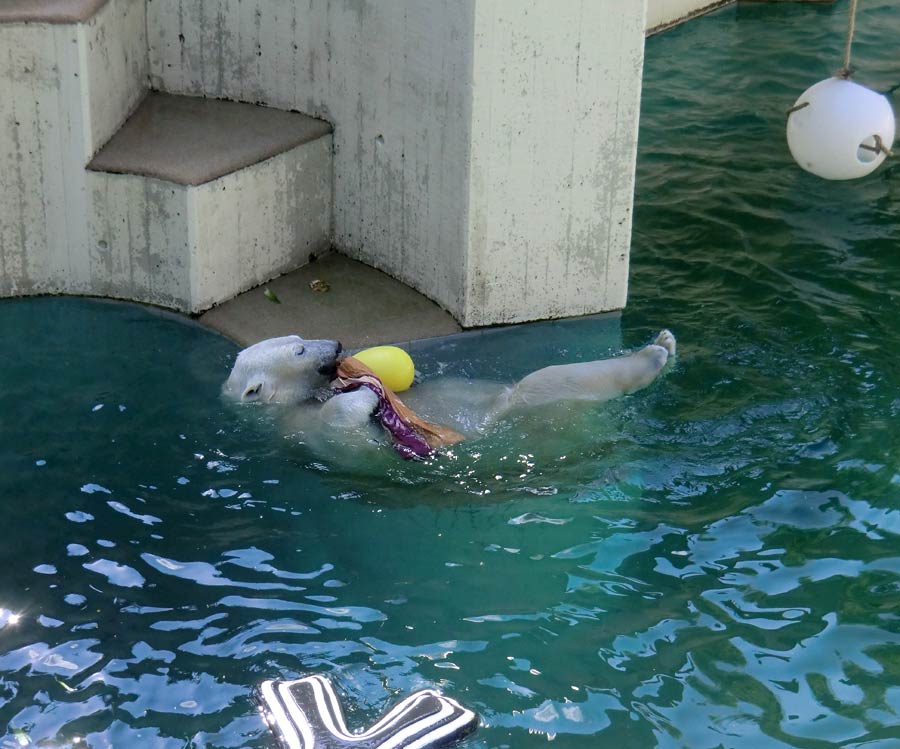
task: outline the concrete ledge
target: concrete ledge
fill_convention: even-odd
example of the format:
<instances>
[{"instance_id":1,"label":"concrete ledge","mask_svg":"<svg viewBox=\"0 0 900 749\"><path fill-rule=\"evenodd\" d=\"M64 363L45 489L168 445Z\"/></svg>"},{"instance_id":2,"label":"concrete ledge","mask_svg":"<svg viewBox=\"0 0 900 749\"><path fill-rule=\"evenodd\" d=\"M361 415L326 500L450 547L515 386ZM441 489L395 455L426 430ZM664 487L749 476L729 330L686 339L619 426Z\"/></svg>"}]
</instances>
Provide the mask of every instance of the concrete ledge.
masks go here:
<instances>
[{"instance_id":1,"label":"concrete ledge","mask_svg":"<svg viewBox=\"0 0 900 749\"><path fill-rule=\"evenodd\" d=\"M713 12L727 6L742 3L798 3L833 4L837 0L649 0L646 35L649 36L675 28L683 23Z\"/></svg>"},{"instance_id":2,"label":"concrete ledge","mask_svg":"<svg viewBox=\"0 0 900 749\"><path fill-rule=\"evenodd\" d=\"M92 17L108 0L1 0L0 5L0 23L11 23L28 22L58 24L76 23L85 21Z\"/></svg>"},{"instance_id":3,"label":"concrete ledge","mask_svg":"<svg viewBox=\"0 0 900 749\"><path fill-rule=\"evenodd\" d=\"M151 92L123 126L88 164L89 170L123 174L133 174L165 180L182 185L199 185L260 162L332 132L331 124L303 115L255 105Z\"/></svg>"},{"instance_id":4,"label":"concrete ledge","mask_svg":"<svg viewBox=\"0 0 900 749\"><path fill-rule=\"evenodd\" d=\"M386 343L396 343L457 333L462 329L449 314L413 289L377 270L336 253L331 253L306 266L241 295L207 312L199 318L201 322L245 346L267 338L297 333L306 338L338 338L349 348L359 348ZM319 279L328 284L328 291L314 291L309 284ZM271 302L264 294L264 287L273 291L281 303Z\"/></svg>"},{"instance_id":5,"label":"concrete ledge","mask_svg":"<svg viewBox=\"0 0 900 749\"><path fill-rule=\"evenodd\" d=\"M649 36L669 30L686 22L736 3L738 0L671 0L664 2L657 0L656 7L648 8L648 27L645 35Z\"/></svg>"},{"instance_id":6,"label":"concrete ledge","mask_svg":"<svg viewBox=\"0 0 900 749\"><path fill-rule=\"evenodd\" d=\"M331 198L331 134L260 162L201 185L183 185L150 177L104 172L88 172L87 184L92 212L88 219L89 231L91 293L156 304L195 314L265 281L306 263L310 255L326 251L330 242Z\"/></svg>"}]
</instances>

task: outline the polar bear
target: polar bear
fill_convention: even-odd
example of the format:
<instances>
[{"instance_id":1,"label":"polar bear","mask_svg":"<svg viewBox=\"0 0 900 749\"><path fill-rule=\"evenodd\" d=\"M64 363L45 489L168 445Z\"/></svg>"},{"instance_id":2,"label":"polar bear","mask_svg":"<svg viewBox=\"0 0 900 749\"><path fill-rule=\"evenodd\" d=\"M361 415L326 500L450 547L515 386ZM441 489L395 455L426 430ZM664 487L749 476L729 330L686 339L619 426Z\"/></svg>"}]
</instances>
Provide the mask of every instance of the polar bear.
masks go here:
<instances>
[{"instance_id":1,"label":"polar bear","mask_svg":"<svg viewBox=\"0 0 900 749\"><path fill-rule=\"evenodd\" d=\"M607 401L645 388L656 379L676 352L676 339L670 331L662 330L652 343L631 354L595 361L549 366L531 373L514 385L437 378L415 386L403 394L403 399L411 408L432 421L452 427L468 437L479 435L508 412L566 401ZM307 433L324 429L364 430L373 422L372 417L379 405L378 395L365 387L348 393L333 394L330 386L343 348L339 342L331 340L305 340L296 334L262 341L240 351L222 392L229 399L243 403L283 404L290 407L292 430Z\"/></svg>"}]
</instances>

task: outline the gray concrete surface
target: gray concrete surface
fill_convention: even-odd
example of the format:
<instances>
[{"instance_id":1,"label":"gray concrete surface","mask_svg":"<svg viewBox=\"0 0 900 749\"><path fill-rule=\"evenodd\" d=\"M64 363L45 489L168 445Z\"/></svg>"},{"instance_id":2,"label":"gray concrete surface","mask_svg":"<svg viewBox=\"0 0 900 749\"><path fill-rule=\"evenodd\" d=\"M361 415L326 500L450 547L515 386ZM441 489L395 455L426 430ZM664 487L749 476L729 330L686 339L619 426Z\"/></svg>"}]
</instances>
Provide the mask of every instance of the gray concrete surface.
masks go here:
<instances>
[{"instance_id":1,"label":"gray concrete surface","mask_svg":"<svg viewBox=\"0 0 900 749\"><path fill-rule=\"evenodd\" d=\"M200 316L201 322L245 346L266 338L294 334L309 338L327 338L340 340L346 348L353 349L388 343L403 343L413 340L457 333L462 329L450 315L419 293L375 269L336 253L329 253L302 268L240 295ZM328 291L316 291L309 287L316 279L328 285ZM275 303L265 296L265 288L274 293L281 303Z\"/></svg>"},{"instance_id":2,"label":"gray concrete surface","mask_svg":"<svg viewBox=\"0 0 900 749\"><path fill-rule=\"evenodd\" d=\"M107 0L0 0L0 23L32 22L45 23L74 23L87 20L100 8L106 4Z\"/></svg>"},{"instance_id":3,"label":"gray concrete surface","mask_svg":"<svg viewBox=\"0 0 900 749\"><path fill-rule=\"evenodd\" d=\"M476 0L425 3L420 0L242 0L238 2L155 0L146 6L151 86L159 90L257 102L322 116L335 124L333 245L347 255L380 268L430 297L470 327L622 308L625 302L645 23L644 1Z\"/></svg>"},{"instance_id":4,"label":"gray concrete surface","mask_svg":"<svg viewBox=\"0 0 900 749\"><path fill-rule=\"evenodd\" d=\"M87 186L86 162L116 131L143 97L148 72L146 56L146 7L136 0L109 0L84 23L0 23L0 229L0 296L55 293L102 294L95 271L96 246L90 244L88 225L94 196ZM20 4L0 0L0 7L7 14ZM70 10L87 8L87 3L71 3L63 4Z\"/></svg>"},{"instance_id":5,"label":"gray concrete surface","mask_svg":"<svg viewBox=\"0 0 900 749\"><path fill-rule=\"evenodd\" d=\"M87 167L94 171L134 174L162 179L184 185L199 185L267 159L332 132L330 123L299 114L256 105L151 92L122 127L99 152Z\"/></svg>"}]
</instances>

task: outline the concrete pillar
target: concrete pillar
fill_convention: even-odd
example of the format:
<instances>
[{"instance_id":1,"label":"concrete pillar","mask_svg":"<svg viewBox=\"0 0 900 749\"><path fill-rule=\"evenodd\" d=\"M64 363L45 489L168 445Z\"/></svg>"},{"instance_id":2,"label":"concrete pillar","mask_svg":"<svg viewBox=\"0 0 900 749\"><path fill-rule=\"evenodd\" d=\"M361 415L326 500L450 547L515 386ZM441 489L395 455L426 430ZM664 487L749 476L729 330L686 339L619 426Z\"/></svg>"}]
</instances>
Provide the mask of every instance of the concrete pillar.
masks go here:
<instances>
[{"instance_id":1,"label":"concrete pillar","mask_svg":"<svg viewBox=\"0 0 900 749\"><path fill-rule=\"evenodd\" d=\"M614 0L562 3L557 0L477 0L475 8L465 290L458 318L467 326L570 316L623 308L626 296L645 25L645 3Z\"/></svg>"}]
</instances>

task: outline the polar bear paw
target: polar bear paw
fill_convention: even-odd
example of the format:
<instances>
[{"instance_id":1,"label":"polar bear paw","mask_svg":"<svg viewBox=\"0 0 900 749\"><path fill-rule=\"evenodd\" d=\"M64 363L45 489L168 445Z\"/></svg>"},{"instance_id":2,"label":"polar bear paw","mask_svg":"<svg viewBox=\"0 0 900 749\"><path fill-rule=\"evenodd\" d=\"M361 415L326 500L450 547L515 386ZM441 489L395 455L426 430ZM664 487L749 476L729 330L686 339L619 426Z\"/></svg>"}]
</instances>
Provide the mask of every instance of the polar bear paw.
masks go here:
<instances>
[{"instance_id":1,"label":"polar bear paw","mask_svg":"<svg viewBox=\"0 0 900 749\"><path fill-rule=\"evenodd\" d=\"M673 334L668 329L664 329L659 333L654 342L654 344L663 348L666 350L669 356L674 356L676 352L676 340Z\"/></svg>"}]
</instances>

